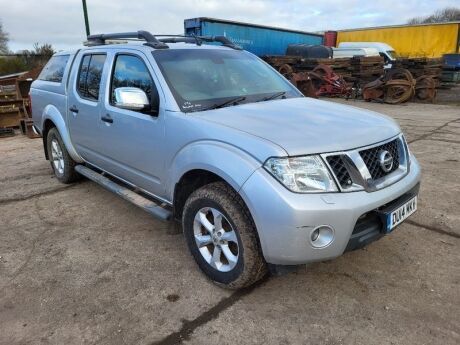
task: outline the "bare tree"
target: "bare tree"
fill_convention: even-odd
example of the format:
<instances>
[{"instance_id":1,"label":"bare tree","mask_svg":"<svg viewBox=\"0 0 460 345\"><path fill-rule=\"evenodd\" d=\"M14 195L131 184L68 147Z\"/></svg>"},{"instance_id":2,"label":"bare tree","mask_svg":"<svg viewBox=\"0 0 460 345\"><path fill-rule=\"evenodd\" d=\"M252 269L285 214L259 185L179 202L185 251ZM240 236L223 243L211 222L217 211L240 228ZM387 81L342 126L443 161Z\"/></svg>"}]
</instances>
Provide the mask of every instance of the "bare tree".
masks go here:
<instances>
[{"instance_id":1,"label":"bare tree","mask_svg":"<svg viewBox=\"0 0 460 345\"><path fill-rule=\"evenodd\" d=\"M411 19L406 23L410 24L417 24L432 23L436 23L456 21L460 21L460 8L452 7L448 7L437 11L433 14L425 17L415 17Z\"/></svg>"},{"instance_id":2,"label":"bare tree","mask_svg":"<svg viewBox=\"0 0 460 345\"><path fill-rule=\"evenodd\" d=\"M6 74L21 72L27 71L36 68L43 67L50 58L54 54L54 50L51 44L42 44L34 43L33 49L20 51L15 54L12 54L7 50L4 54L6 55L11 54L11 56L0 57L0 76Z\"/></svg>"},{"instance_id":3,"label":"bare tree","mask_svg":"<svg viewBox=\"0 0 460 345\"><path fill-rule=\"evenodd\" d=\"M20 57L25 63L28 68L33 68L39 66L43 66L51 57L55 52L51 44L46 43L41 45L39 43L35 43L32 50L23 50Z\"/></svg>"},{"instance_id":4,"label":"bare tree","mask_svg":"<svg viewBox=\"0 0 460 345\"><path fill-rule=\"evenodd\" d=\"M5 54L9 53L8 44L9 39L7 33L3 31L3 27L1 21L0 24L0 52L1 54Z\"/></svg>"},{"instance_id":5,"label":"bare tree","mask_svg":"<svg viewBox=\"0 0 460 345\"><path fill-rule=\"evenodd\" d=\"M51 44L47 43L45 43L42 45L38 44L40 43L35 43L33 52L34 50L35 55L39 55L43 57L45 57L49 59L55 52Z\"/></svg>"}]
</instances>

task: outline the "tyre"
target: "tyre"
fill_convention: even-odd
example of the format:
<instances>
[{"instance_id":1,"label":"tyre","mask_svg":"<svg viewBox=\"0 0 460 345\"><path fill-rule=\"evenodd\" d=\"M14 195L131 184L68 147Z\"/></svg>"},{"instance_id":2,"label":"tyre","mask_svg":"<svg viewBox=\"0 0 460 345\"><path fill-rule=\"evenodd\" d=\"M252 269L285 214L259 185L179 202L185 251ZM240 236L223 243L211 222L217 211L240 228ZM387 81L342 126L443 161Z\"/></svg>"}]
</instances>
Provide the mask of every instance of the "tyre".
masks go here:
<instances>
[{"instance_id":1,"label":"tyre","mask_svg":"<svg viewBox=\"0 0 460 345\"><path fill-rule=\"evenodd\" d=\"M248 209L238 194L229 186L223 182L216 182L204 186L192 193L185 203L182 219L184 233L189 250L203 273L215 283L226 288L237 289L249 286L263 277L267 272L267 267L261 252L256 228Z\"/></svg>"},{"instance_id":2,"label":"tyre","mask_svg":"<svg viewBox=\"0 0 460 345\"><path fill-rule=\"evenodd\" d=\"M67 184L71 183L79 179L79 175L74 169L76 162L72 160L67 150L56 127L49 130L47 137L47 149L49 157L50 162L55 175L60 182Z\"/></svg>"}]
</instances>

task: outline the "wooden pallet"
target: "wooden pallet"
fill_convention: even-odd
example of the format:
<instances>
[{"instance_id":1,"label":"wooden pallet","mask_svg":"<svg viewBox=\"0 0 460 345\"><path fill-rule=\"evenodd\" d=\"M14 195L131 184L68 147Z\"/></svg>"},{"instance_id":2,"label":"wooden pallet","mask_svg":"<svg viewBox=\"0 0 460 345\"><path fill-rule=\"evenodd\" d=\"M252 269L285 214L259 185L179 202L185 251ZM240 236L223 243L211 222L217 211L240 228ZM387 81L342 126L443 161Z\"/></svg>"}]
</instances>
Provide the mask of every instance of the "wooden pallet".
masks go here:
<instances>
[{"instance_id":1,"label":"wooden pallet","mask_svg":"<svg viewBox=\"0 0 460 345\"><path fill-rule=\"evenodd\" d=\"M15 128L19 127L20 123L20 120L23 118L20 111L19 110L15 111L2 113L0 113L0 127Z\"/></svg>"},{"instance_id":2,"label":"wooden pallet","mask_svg":"<svg viewBox=\"0 0 460 345\"><path fill-rule=\"evenodd\" d=\"M0 100L0 127L7 127L18 128L20 125L20 120L29 117L28 113L23 100Z\"/></svg>"}]
</instances>

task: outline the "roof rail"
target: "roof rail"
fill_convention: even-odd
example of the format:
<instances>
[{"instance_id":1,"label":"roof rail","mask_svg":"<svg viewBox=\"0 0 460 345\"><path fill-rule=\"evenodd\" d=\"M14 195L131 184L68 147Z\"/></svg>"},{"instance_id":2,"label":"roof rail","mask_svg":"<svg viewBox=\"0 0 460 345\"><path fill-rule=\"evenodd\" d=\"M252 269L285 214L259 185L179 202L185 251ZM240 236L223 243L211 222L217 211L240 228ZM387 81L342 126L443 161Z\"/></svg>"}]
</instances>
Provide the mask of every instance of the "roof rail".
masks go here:
<instances>
[{"instance_id":1,"label":"roof rail","mask_svg":"<svg viewBox=\"0 0 460 345\"><path fill-rule=\"evenodd\" d=\"M230 41L227 37L223 36L199 36L191 35L193 36L173 35L156 35L156 37L167 37L165 38L160 38L159 41L166 43L175 43L180 42L191 43L195 43L200 46L204 42L219 42L224 46L229 47L233 49L241 50L242 48Z\"/></svg>"},{"instance_id":2,"label":"roof rail","mask_svg":"<svg viewBox=\"0 0 460 345\"><path fill-rule=\"evenodd\" d=\"M149 32L140 30L141 31L133 32L116 33L102 34L90 35L86 38L88 39L87 45L104 45L106 40L129 39L137 39L146 41L145 45L150 46L156 49L163 49L170 48L165 43L161 42L153 35Z\"/></svg>"},{"instance_id":3,"label":"roof rail","mask_svg":"<svg viewBox=\"0 0 460 345\"><path fill-rule=\"evenodd\" d=\"M144 40L147 42L143 44L156 49L166 49L170 47L165 43L177 43L177 42L194 43L200 45L204 42L218 42L227 47L234 49L241 50L242 48L232 42L225 36L203 36L165 35L154 35L147 31L141 31L133 32L115 33L88 35L85 45L89 46L100 45L105 45L107 40L121 40L125 39ZM165 37L159 39L156 37Z\"/></svg>"}]
</instances>

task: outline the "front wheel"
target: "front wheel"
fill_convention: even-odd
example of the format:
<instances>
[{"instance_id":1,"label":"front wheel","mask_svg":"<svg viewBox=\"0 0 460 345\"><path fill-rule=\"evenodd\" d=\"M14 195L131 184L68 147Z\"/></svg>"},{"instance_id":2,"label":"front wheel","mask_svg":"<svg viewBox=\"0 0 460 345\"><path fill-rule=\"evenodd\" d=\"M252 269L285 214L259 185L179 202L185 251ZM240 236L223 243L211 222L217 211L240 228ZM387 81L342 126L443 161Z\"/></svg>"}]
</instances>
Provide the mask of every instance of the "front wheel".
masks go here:
<instances>
[{"instance_id":1,"label":"front wheel","mask_svg":"<svg viewBox=\"0 0 460 345\"><path fill-rule=\"evenodd\" d=\"M195 191L188 199L185 204L182 220L184 233L189 250L200 268L212 281L227 288L236 289L252 285L266 274L267 268L261 252L255 226L248 210L241 198L231 187L221 181L207 185Z\"/></svg>"},{"instance_id":2,"label":"front wheel","mask_svg":"<svg viewBox=\"0 0 460 345\"><path fill-rule=\"evenodd\" d=\"M71 158L56 127L49 130L47 137L47 149L51 165L55 174L55 175L60 182L68 184L78 180L79 176L75 169L76 162Z\"/></svg>"}]
</instances>

